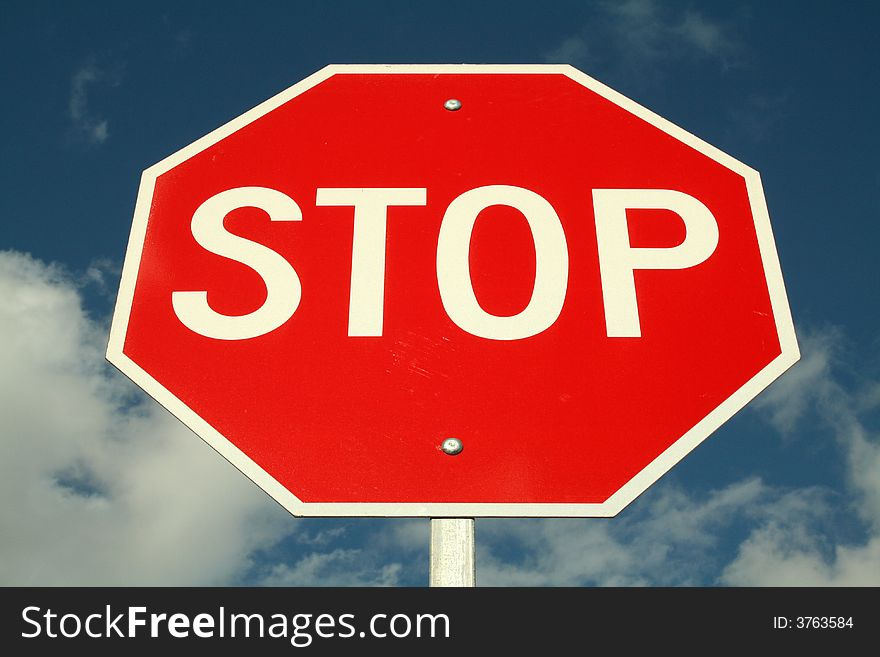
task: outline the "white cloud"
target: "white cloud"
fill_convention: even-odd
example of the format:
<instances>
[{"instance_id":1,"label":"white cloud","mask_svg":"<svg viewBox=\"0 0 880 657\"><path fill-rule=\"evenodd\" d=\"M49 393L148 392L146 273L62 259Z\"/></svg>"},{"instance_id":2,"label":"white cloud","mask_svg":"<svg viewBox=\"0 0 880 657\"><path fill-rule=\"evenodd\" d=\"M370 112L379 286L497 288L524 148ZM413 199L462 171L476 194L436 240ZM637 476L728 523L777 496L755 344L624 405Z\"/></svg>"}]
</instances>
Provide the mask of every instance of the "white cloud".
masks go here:
<instances>
[{"instance_id":1,"label":"white cloud","mask_svg":"<svg viewBox=\"0 0 880 657\"><path fill-rule=\"evenodd\" d=\"M568 36L561 43L544 54L545 61L553 63L568 63L585 67L590 60L590 51L587 43L585 39L579 36Z\"/></svg>"},{"instance_id":2,"label":"white cloud","mask_svg":"<svg viewBox=\"0 0 880 657\"><path fill-rule=\"evenodd\" d=\"M24 254L0 251L0 334L0 444L4 456L0 463L0 578L2 585L99 585L215 584L233 582L247 569L255 549L267 548L295 525L288 515L216 454L155 404L142 398L121 375L111 373L103 358L107 331L84 313L76 282L57 267L45 265Z\"/></svg>"},{"instance_id":3,"label":"white cloud","mask_svg":"<svg viewBox=\"0 0 880 657\"><path fill-rule=\"evenodd\" d=\"M650 61L655 60L672 51L673 43L665 43L674 33L666 18L662 15L661 8L654 0L626 0L622 2L607 2L602 4L607 19L605 23L607 31L613 43L618 44L625 56L639 60Z\"/></svg>"},{"instance_id":4,"label":"white cloud","mask_svg":"<svg viewBox=\"0 0 880 657\"><path fill-rule=\"evenodd\" d=\"M291 566L284 564L276 564L260 583L267 586L395 586L399 584L404 565L398 562L374 564L376 555L361 549L347 549L337 548L327 552L313 552L300 558Z\"/></svg>"},{"instance_id":5,"label":"white cloud","mask_svg":"<svg viewBox=\"0 0 880 657\"><path fill-rule=\"evenodd\" d=\"M356 523L296 521L158 406L142 397L121 375L112 374L102 359L107 330L82 311L82 280L103 279L94 272L78 278L23 254L0 251L0 427L0 497L0 585L119 584L230 584L249 576L266 585L396 585L427 580L427 520L391 520ZM865 419L880 405L879 383L849 375L854 384L842 385L837 374L843 367L843 335L827 329L801 337L803 360L755 402L754 408L796 448L808 424L811 436L824 435L836 446L846 478L845 491L819 486L792 489L752 477L706 493L683 490L670 481L661 482L616 520L481 520L477 523L478 581L481 585L677 585L722 583L736 585L880 585L880 443ZM287 534L291 537L282 550L276 544ZM839 532L841 518L850 529Z\"/></svg>"},{"instance_id":6,"label":"white cloud","mask_svg":"<svg viewBox=\"0 0 880 657\"><path fill-rule=\"evenodd\" d=\"M833 380L831 372L832 362L836 356L837 346L843 337L836 330L826 330L812 335L800 336L801 350L801 360L780 379L771 386L757 399L752 403L752 408L763 413L778 432L784 436L791 437L806 413L815 407L818 396L822 395Z\"/></svg>"},{"instance_id":7,"label":"white cloud","mask_svg":"<svg viewBox=\"0 0 880 657\"><path fill-rule=\"evenodd\" d=\"M880 537L874 536L866 544L858 546L836 545L830 557L826 557L817 546L817 538L800 528L786 528L771 524L758 529L741 545L737 558L726 567L721 578L725 584L741 586L880 586Z\"/></svg>"},{"instance_id":8,"label":"white cloud","mask_svg":"<svg viewBox=\"0 0 880 657\"><path fill-rule=\"evenodd\" d=\"M394 585L427 577L427 522L406 519L352 523L295 520L165 411L144 396L104 361L107 328L89 318L82 308L82 287L97 285L101 291L116 270L110 262L96 261L80 276L14 251L0 251L0 377L0 512L0 585L220 585L248 581L271 585Z\"/></svg>"},{"instance_id":9,"label":"white cloud","mask_svg":"<svg viewBox=\"0 0 880 657\"><path fill-rule=\"evenodd\" d=\"M109 137L109 127L107 119L96 115L90 106L89 94L92 88L97 84L101 83L114 84L118 83L117 77L109 74L91 59L72 74L68 107L69 117L75 130L90 143L97 144L104 143Z\"/></svg>"},{"instance_id":10,"label":"white cloud","mask_svg":"<svg viewBox=\"0 0 880 657\"><path fill-rule=\"evenodd\" d=\"M696 585L714 582L724 564L722 546L736 524L768 521L796 509L824 507L823 494L816 489L787 494L754 478L711 492L701 499L670 484L661 484L645 503L616 519L522 520L482 521L478 524L481 548L478 560L478 580L481 585L563 586L568 585L629 586L658 585ZM516 556L505 555L512 548Z\"/></svg>"},{"instance_id":11,"label":"white cloud","mask_svg":"<svg viewBox=\"0 0 880 657\"><path fill-rule=\"evenodd\" d=\"M779 128L791 114L789 93L775 89L769 93L752 93L742 98L729 108L730 128L734 139L748 138L753 141L759 141L773 138Z\"/></svg>"},{"instance_id":12,"label":"white cloud","mask_svg":"<svg viewBox=\"0 0 880 657\"><path fill-rule=\"evenodd\" d=\"M765 412L778 430L790 439L808 422L818 423L829 437L834 440L844 456L847 480L851 492L855 497L856 508L863 521L880 533L880 439L862 419L878 405L878 381L856 379L853 389L843 386L834 370L843 368L841 353L844 349L845 339L840 330L828 328L801 336L802 362L788 373L755 402L755 407Z\"/></svg>"},{"instance_id":13,"label":"white cloud","mask_svg":"<svg viewBox=\"0 0 880 657\"><path fill-rule=\"evenodd\" d=\"M87 267L85 271L79 279L80 287L94 287L99 294L107 296L111 295L115 295L115 288L121 274L121 270L118 264L107 258L99 258L92 261Z\"/></svg>"},{"instance_id":14,"label":"white cloud","mask_svg":"<svg viewBox=\"0 0 880 657\"><path fill-rule=\"evenodd\" d=\"M846 490L838 491L821 486L792 489L753 479L737 482L703 496L662 481L618 518L603 520L495 520L478 522L478 582L483 585L691 585L692 584L772 586L880 585L880 442L864 424L862 413L877 407L877 382L863 381L853 391L842 385L834 373L841 349L842 334L834 330L817 331L801 339L803 360L755 402L755 409L788 438L790 449L808 421L837 445L842 467L846 471ZM852 535L852 524L861 525L862 540L838 538L843 535ZM851 527L849 533L840 531L841 524Z\"/></svg>"},{"instance_id":15,"label":"white cloud","mask_svg":"<svg viewBox=\"0 0 880 657\"><path fill-rule=\"evenodd\" d=\"M320 527L316 532L303 531L294 536L297 543L312 550L292 557L293 563L278 563L262 566L263 575L257 580L260 584L270 586L396 586L413 582L426 584L428 577L427 553L428 549L428 521L420 519L359 519L340 526L336 520L311 521L309 528Z\"/></svg>"},{"instance_id":16,"label":"white cloud","mask_svg":"<svg viewBox=\"0 0 880 657\"><path fill-rule=\"evenodd\" d=\"M857 381L855 391L843 385L834 373L842 350L843 337L839 330L826 329L802 336L803 367L795 368L758 400L758 407L767 411L772 422L785 434L794 435L808 422L818 423L825 434L835 442L843 457L849 503L838 505L833 512L843 515L853 512L861 521L867 538L857 543L832 542L804 526L805 515L787 525L772 523L758 528L740 547L738 557L727 566L722 576L724 582L742 585L766 584L787 585L795 583L806 585L880 586L880 439L864 421L865 414L876 407L877 381Z\"/></svg>"},{"instance_id":17,"label":"white cloud","mask_svg":"<svg viewBox=\"0 0 880 657\"><path fill-rule=\"evenodd\" d=\"M668 26L669 31L680 36L684 42L689 44L695 49L707 55L724 58L736 52L740 47L721 25L694 11L688 11L681 22Z\"/></svg>"},{"instance_id":18,"label":"white cloud","mask_svg":"<svg viewBox=\"0 0 880 657\"><path fill-rule=\"evenodd\" d=\"M649 69L664 60L689 58L695 55L712 58L727 65L743 50L730 25L716 21L697 11L691 10L678 14L657 0L616 0L596 5L594 17L578 32L568 35L556 46L550 48L544 55L545 61L568 63L580 66L594 65L601 61L628 69L630 77L637 71L643 74Z\"/></svg>"}]
</instances>

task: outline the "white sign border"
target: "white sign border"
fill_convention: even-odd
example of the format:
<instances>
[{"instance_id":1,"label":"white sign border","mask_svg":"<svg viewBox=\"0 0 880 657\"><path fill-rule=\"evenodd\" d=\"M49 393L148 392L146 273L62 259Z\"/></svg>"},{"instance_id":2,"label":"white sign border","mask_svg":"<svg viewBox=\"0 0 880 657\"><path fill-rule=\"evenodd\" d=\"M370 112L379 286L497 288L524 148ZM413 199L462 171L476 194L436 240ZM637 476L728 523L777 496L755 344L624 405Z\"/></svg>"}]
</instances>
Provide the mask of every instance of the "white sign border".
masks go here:
<instances>
[{"instance_id":1,"label":"white sign border","mask_svg":"<svg viewBox=\"0 0 880 657\"><path fill-rule=\"evenodd\" d=\"M611 517L617 514L797 361L800 355L760 178L758 172L571 66L555 64L539 65L397 65L329 65L147 169L142 176L107 348L107 359L281 505L295 516L326 517ZM597 504L437 503L310 503L300 500L126 355L123 351L155 183L157 177L311 88L338 74L381 74L385 73L528 74L561 74L577 82L739 174L745 179L782 353L605 501Z\"/></svg>"}]
</instances>

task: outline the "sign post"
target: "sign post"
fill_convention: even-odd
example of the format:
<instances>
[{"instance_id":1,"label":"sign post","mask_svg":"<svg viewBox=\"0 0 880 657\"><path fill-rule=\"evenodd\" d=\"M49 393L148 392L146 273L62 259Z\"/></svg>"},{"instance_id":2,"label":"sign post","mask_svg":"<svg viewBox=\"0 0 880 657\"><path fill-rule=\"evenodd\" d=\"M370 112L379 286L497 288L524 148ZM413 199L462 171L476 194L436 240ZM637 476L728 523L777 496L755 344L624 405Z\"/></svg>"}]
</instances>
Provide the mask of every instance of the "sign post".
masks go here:
<instances>
[{"instance_id":1,"label":"sign post","mask_svg":"<svg viewBox=\"0 0 880 657\"><path fill-rule=\"evenodd\" d=\"M615 515L794 363L799 354L760 178L747 166L570 66L329 66L144 171L107 351L108 359L294 515L306 516L411 516L432 518L432 583L473 582L473 517L605 517ZM447 565L455 554L464 555L454 573Z\"/></svg>"},{"instance_id":2,"label":"sign post","mask_svg":"<svg viewBox=\"0 0 880 657\"><path fill-rule=\"evenodd\" d=\"M430 566L429 581L431 587L472 587L476 585L474 518L444 518L430 520Z\"/></svg>"}]
</instances>

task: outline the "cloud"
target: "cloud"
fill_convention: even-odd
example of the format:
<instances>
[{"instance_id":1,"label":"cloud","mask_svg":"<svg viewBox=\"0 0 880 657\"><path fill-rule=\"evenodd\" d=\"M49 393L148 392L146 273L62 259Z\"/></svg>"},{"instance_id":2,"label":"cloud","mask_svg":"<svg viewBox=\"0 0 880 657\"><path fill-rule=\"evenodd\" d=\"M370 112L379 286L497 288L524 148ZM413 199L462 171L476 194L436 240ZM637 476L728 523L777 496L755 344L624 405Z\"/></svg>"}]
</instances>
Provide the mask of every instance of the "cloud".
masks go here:
<instances>
[{"instance_id":1,"label":"cloud","mask_svg":"<svg viewBox=\"0 0 880 657\"><path fill-rule=\"evenodd\" d=\"M726 567L721 579L725 584L746 586L880 586L880 538L874 536L863 546L836 546L830 559L825 557L816 547L816 538L798 529L793 530L772 525L756 530L741 546L737 558Z\"/></svg>"},{"instance_id":2,"label":"cloud","mask_svg":"<svg viewBox=\"0 0 880 657\"><path fill-rule=\"evenodd\" d=\"M68 112L72 125L76 132L88 142L92 144L102 144L110 137L108 120L95 114L90 105L90 92L97 84L108 84L114 86L119 82L119 74L112 74L99 67L94 60L90 60L75 71L71 78Z\"/></svg>"},{"instance_id":3,"label":"cloud","mask_svg":"<svg viewBox=\"0 0 880 657\"><path fill-rule=\"evenodd\" d=\"M343 521L332 519L306 520L306 527L296 533L288 543L295 542L295 546L286 546L279 557L267 558L263 564L257 566L253 582L267 586L387 586L426 585L428 577L428 521L419 519L363 519Z\"/></svg>"},{"instance_id":4,"label":"cloud","mask_svg":"<svg viewBox=\"0 0 880 657\"><path fill-rule=\"evenodd\" d=\"M586 67L601 64L622 68L632 75L636 72L643 74L649 69L666 60L678 60L699 56L719 61L727 67L744 50L730 25L712 19L698 11L690 10L680 14L655 0L624 0L597 4L590 19L578 32L568 35L558 44L548 49L544 55L544 61L566 63Z\"/></svg>"},{"instance_id":5,"label":"cloud","mask_svg":"<svg viewBox=\"0 0 880 657\"><path fill-rule=\"evenodd\" d=\"M82 275L14 251L0 251L0 363L0 449L4 455L0 468L0 585L226 585L240 583L272 585L394 585L427 582L427 520L295 520L177 421L104 362L107 327L89 317L83 308L83 293L97 286L100 293L118 272L113 263L96 259Z\"/></svg>"},{"instance_id":6,"label":"cloud","mask_svg":"<svg viewBox=\"0 0 880 657\"><path fill-rule=\"evenodd\" d=\"M561 43L544 54L545 61L556 63L570 63L585 66L591 60L589 47L585 39L578 36L568 36Z\"/></svg>"},{"instance_id":7,"label":"cloud","mask_svg":"<svg viewBox=\"0 0 880 657\"><path fill-rule=\"evenodd\" d=\"M550 586L670 586L714 584L725 565L725 543L735 540L738 526L772 521L796 511L813 508L828 509L823 490L815 489L787 492L768 485L758 479L748 479L700 496L668 483L660 484L648 500L617 519L517 520L482 521L478 523L481 549L478 558L478 580L481 585Z\"/></svg>"},{"instance_id":8,"label":"cloud","mask_svg":"<svg viewBox=\"0 0 880 657\"><path fill-rule=\"evenodd\" d=\"M394 561L373 567L371 555L362 549L347 549L337 548L327 552L313 552L302 557L292 566L278 564L260 581L260 585L271 586L399 586L403 565ZM365 565L365 556L370 564Z\"/></svg>"},{"instance_id":9,"label":"cloud","mask_svg":"<svg viewBox=\"0 0 880 657\"><path fill-rule=\"evenodd\" d=\"M850 389L839 381L844 338L839 330L826 329L801 336L802 361L758 399L752 407L794 447L808 424L836 442L846 476L844 491L822 486L791 488L753 478L734 482L706 494L684 490L669 481L662 481L618 518L607 520L485 520L478 522L478 582L482 585L582 585L627 586L635 585L854 586L880 585L880 442L864 423L864 415L878 406L877 381L863 380Z\"/></svg>"},{"instance_id":10,"label":"cloud","mask_svg":"<svg viewBox=\"0 0 880 657\"><path fill-rule=\"evenodd\" d=\"M705 499L672 486L660 484L661 492L635 514L611 520L486 520L478 522L478 583L483 586L680 586L703 585L780 586L875 586L880 584L880 537L873 535L862 544L833 543L836 498L832 492L818 487L791 490L770 486L758 480L746 480L709 493ZM744 537L737 538L740 525L750 528ZM732 542L735 547L732 558L725 543Z\"/></svg>"},{"instance_id":11,"label":"cloud","mask_svg":"<svg viewBox=\"0 0 880 657\"><path fill-rule=\"evenodd\" d=\"M839 329L826 328L801 337L803 361L798 367L794 368L755 402L755 408L767 413L774 426L785 436L792 437L809 423L819 425L825 434L834 440L845 458L846 476L850 491L854 495L858 514L873 530L880 534L880 439L864 420L880 403L878 381L855 378L854 387L846 387L835 372L845 368L842 355L846 346L845 338Z\"/></svg>"},{"instance_id":12,"label":"cloud","mask_svg":"<svg viewBox=\"0 0 880 657\"><path fill-rule=\"evenodd\" d=\"M0 251L0 357L0 443L4 457L0 462L0 581L4 585L208 585L235 582L249 567L254 554L293 530L295 521L196 437L107 366L103 358L107 330L85 314L77 281L57 266L47 265L19 252Z\"/></svg>"},{"instance_id":13,"label":"cloud","mask_svg":"<svg viewBox=\"0 0 880 657\"><path fill-rule=\"evenodd\" d=\"M116 289L121 273L121 269L117 263L108 258L98 258L90 262L86 269L76 282L81 290L88 288L92 289L100 295L109 298L115 298Z\"/></svg>"},{"instance_id":14,"label":"cloud","mask_svg":"<svg viewBox=\"0 0 880 657\"><path fill-rule=\"evenodd\" d=\"M844 386L835 372L843 368L841 357L845 343L842 333L833 327L802 336L803 366L794 369L757 401L757 406L769 414L770 421L785 435L794 436L809 423L818 423L823 433L835 441L843 457L849 503L840 505L834 511L839 515L855 514L861 522L866 537L862 542L826 544L825 537L805 530L803 520L785 525L777 522L758 528L740 547L737 557L725 569L721 579L730 584L751 585L758 583L776 585L798 584L821 586L831 585L852 586L880 585L880 439L864 420L878 404L877 381L856 379L855 388Z\"/></svg>"},{"instance_id":15,"label":"cloud","mask_svg":"<svg viewBox=\"0 0 880 657\"><path fill-rule=\"evenodd\" d=\"M728 33L722 25L707 18L703 15L694 11L688 11L681 22L665 27L670 33L679 35L684 43L688 44L695 50L704 54L722 59L735 53L741 47ZM665 31L662 27L660 32Z\"/></svg>"},{"instance_id":16,"label":"cloud","mask_svg":"<svg viewBox=\"0 0 880 657\"><path fill-rule=\"evenodd\" d=\"M832 329L826 330L801 337L802 354L800 362L770 387L752 403L752 409L760 411L781 435L791 437L807 413L814 408L818 397L823 394L822 390L834 385L831 370L833 361L837 359L837 353L843 337L839 331Z\"/></svg>"},{"instance_id":17,"label":"cloud","mask_svg":"<svg viewBox=\"0 0 880 657\"><path fill-rule=\"evenodd\" d=\"M407 585L427 582L427 520L295 520L165 412L103 363L106 329L83 310L83 285L98 274L74 275L18 252L0 252L0 428L0 497L0 585L203 585L249 583L268 585ZM880 441L868 422L880 404L880 384L847 368L845 335L829 328L801 335L802 361L751 405L792 450L805 440L828 438L836 448L845 477L842 490L826 486L788 487L757 478L733 481L709 491L686 490L667 477L616 519L485 519L477 522L478 582L482 585L880 585ZM105 262L95 270L113 272Z\"/></svg>"},{"instance_id":18,"label":"cloud","mask_svg":"<svg viewBox=\"0 0 880 657\"><path fill-rule=\"evenodd\" d=\"M775 90L770 93L757 93L747 95L730 108L729 113L731 121L731 139L740 139L744 137L752 141L760 141L774 136L791 114L789 93Z\"/></svg>"}]
</instances>

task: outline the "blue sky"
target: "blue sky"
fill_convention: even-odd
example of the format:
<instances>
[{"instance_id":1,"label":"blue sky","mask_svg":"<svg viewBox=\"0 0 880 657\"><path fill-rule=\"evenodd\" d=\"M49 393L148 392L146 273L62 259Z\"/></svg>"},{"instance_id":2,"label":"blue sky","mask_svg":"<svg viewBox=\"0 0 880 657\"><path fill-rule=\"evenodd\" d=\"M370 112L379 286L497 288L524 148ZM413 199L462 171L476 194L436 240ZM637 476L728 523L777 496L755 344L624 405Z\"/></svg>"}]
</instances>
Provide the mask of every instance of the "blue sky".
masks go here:
<instances>
[{"instance_id":1,"label":"blue sky","mask_svg":"<svg viewBox=\"0 0 880 657\"><path fill-rule=\"evenodd\" d=\"M329 63L570 63L761 172L803 357L795 367L614 520L482 520L477 522L478 580L486 585L880 584L880 375L876 259L878 237L880 53L875 34L880 12L875 2L629 2L470 3L350 2L276 3L4 3L0 25L0 82L4 90L0 213L0 445L0 584L425 584L427 573L427 520L294 520L103 361L107 329L141 170Z\"/></svg>"}]
</instances>

